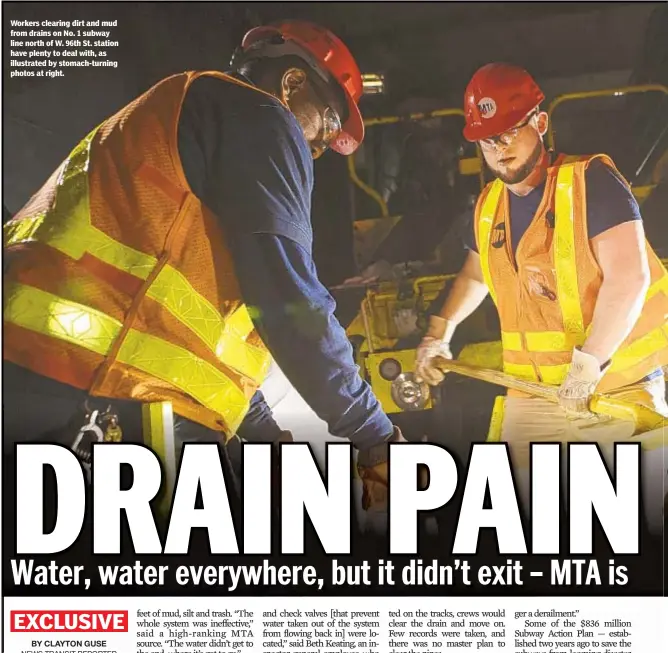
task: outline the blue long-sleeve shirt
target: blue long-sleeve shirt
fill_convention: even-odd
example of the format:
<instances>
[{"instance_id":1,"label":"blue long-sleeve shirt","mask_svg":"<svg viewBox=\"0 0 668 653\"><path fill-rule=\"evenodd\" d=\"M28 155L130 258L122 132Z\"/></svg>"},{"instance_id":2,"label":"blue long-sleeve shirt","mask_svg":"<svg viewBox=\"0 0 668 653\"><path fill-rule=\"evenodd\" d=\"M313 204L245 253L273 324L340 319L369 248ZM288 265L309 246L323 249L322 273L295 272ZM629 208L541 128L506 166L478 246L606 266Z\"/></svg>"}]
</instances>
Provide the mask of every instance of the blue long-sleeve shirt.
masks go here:
<instances>
[{"instance_id":1,"label":"blue long-sleeve shirt","mask_svg":"<svg viewBox=\"0 0 668 653\"><path fill-rule=\"evenodd\" d=\"M350 439L359 449L365 449L390 436L393 427L367 383L361 379L347 336L334 315L335 301L319 280L312 256L311 196L313 188L313 159L297 119L275 98L213 78L199 78L188 91L179 120L179 151L185 175L194 193L220 218L230 245L244 301L251 309L254 323L282 371L315 413L328 424L330 434ZM251 404L251 408L238 434L251 440L274 440L279 430L262 396L258 391Z\"/></svg>"}]
</instances>

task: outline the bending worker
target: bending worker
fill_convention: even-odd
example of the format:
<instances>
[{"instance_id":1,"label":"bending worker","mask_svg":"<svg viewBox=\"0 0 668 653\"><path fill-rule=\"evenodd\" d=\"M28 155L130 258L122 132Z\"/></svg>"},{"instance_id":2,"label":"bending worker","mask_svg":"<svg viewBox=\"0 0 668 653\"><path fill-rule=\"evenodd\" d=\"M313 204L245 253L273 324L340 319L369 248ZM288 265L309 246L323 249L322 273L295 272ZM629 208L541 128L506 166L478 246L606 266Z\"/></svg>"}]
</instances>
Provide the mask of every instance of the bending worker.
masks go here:
<instances>
[{"instance_id":1,"label":"bending worker","mask_svg":"<svg viewBox=\"0 0 668 653\"><path fill-rule=\"evenodd\" d=\"M417 351L416 375L437 386L444 377L431 363L436 354L452 359L450 344L455 329L478 307L489 292L496 305L501 323L504 371L516 377L558 386L559 405L510 391L503 405L500 439L510 443L511 456L517 469L528 468L530 442L587 440L603 443L630 439L634 434L634 423L618 419L596 421L587 408L594 391L647 406L661 415L668 416L662 367L668 363L668 274L645 238L640 211L628 184L607 155L569 157L546 150L543 140L548 128L548 115L539 108L545 96L527 71L497 62L478 69L465 91L465 139L479 144L485 160L496 179L483 190L477 202L467 258L438 314L431 316L428 331Z\"/></svg>"},{"instance_id":2,"label":"bending worker","mask_svg":"<svg viewBox=\"0 0 668 653\"><path fill-rule=\"evenodd\" d=\"M334 301L318 279L312 255L311 195L314 181L314 161L328 149L349 156L363 140L364 128L358 105L363 89L360 71L348 49L334 34L310 23L296 21L255 28L245 36L228 72L185 72L163 80L91 131L5 228L6 254L4 332L5 441L51 439L70 444L96 406L102 416L110 402L126 435L141 403L172 402L177 442L230 440L236 433L248 440L278 441L282 434L259 391L272 356L297 390L334 435L349 439L359 451L358 462L368 501L385 498L387 441L405 441L383 412L369 386L360 378L346 334L334 316Z\"/></svg>"}]
</instances>

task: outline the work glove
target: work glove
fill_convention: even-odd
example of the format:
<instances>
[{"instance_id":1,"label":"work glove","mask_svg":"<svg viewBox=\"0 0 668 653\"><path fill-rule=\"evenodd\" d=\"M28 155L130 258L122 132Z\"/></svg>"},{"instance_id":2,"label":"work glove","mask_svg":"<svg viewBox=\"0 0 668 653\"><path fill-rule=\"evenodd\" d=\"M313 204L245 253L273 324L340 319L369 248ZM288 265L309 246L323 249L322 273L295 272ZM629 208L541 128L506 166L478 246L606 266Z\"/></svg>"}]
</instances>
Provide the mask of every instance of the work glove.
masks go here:
<instances>
[{"instance_id":1,"label":"work glove","mask_svg":"<svg viewBox=\"0 0 668 653\"><path fill-rule=\"evenodd\" d=\"M388 497L389 443L407 443L399 428L395 426L392 435L383 442L367 450L360 451L358 455L357 467L358 473L363 485L362 506L365 511L382 511L387 509ZM424 488L427 484L427 476L421 472L419 478L419 487Z\"/></svg>"},{"instance_id":2,"label":"work glove","mask_svg":"<svg viewBox=\"0 0 668 653\"><path fill-rule=\"evenodd\" d=\"M456 326L453 322L438 316L430 316L429 327L416 352L415 377L418 382L426 381L429 385L436 386L443 381L445 373L433 366L432 362L435 356L441 356L447 359L454 359L450 347L450 342Z\"/></svg>"},{"instance_id":3,"label":"work glove","mask_svg":"<svg viewBox=\"0 0 668 653\"><path fill-rule=\"evenodd\" d=\"M454 357L451 352L449 344L439 339L428 336L425 336L418 347L416 353L415 373L416 381L420 382L424 381L433 386L437 386L444 380L445 374L442 370L436 368L432 363L434 357L441 356L450 360Z\"/></svg>"},{"instance_id":4,"label":"work glove","mask_svg":"<svg viewBox=\"0 0 668 653\"><path fill-rule=\"evenodd\" d=\"M580 350L576 347L573 352L572 360L569 371L558 391L559 403L569 416L575 418L596 418L594 414L589 411L589 402L600 380L610 363L601 366L597 358Z\"/></svg>"},{"instance_id":5,"label":"work glove","mask_svg":"<svg viewBox=\"0 0 668 653\"><path fill-rule=\"evenodd\" d=\"M399 428L395 426L391 435L383 442L370 448L359 452L357 462L357 470L363 485L362 506L365 511L369 510L378 511L387 509L388 489L388 476L389 444L397 442L402 443L407 442Z\"/></svg>"},{"instance_id":6,"label":"work glove","mask_svg":"<svg viewBox=\"0 0 668 653\"><path fill-rule=\"evenodd\" d=\"M294 442L293 434L289 431L281 431L280 436L275 440L273 444L278 448L279 443L284 442Z\"/></svg>"}]
</instances>

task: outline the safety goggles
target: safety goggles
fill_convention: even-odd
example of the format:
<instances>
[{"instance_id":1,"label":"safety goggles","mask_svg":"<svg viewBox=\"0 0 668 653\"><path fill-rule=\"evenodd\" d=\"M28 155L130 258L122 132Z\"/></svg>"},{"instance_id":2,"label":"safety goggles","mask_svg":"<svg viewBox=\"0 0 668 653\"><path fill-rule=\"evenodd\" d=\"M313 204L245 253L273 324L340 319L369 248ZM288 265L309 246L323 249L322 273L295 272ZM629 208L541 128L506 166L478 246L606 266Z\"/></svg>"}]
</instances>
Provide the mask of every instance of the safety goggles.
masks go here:
<instances>
[{"instance_id":1,"label":"safety goggles","mask_svg":"<svg viewBox=\"0 0 668 653\"><path fill-rule=\"evenodd\" d=\"M337 111L330 105L317 85L312 83L311 87L321 103L325 107L321 114L321 129L312 146L314 157L322 155L329 147L334 140L338 137L342 130L342 121Z\"/></svg>"},{"instance_id":2,"label":"safety goggles","mask_svg":"<svg viewBox=\"0 0 668 653\"><path fill-rule=\"evenodd\" d=\"M522 129L528 125L534 117L538 114L539 110L535 109L520 123L498 135L483 139L479 141L480 146L485 149L491 149L501 144L507 146L511 145L516 139Z\"/></svg>"},{"instance_id":3,"label":"safety goggles","mask_svg":"<svg viewBox=\"0 0 668 653\"><path fill-rule=\"evenodd\" d=\"M340 134L342 127L340 118L335 110L329 106L327 106L322 115L322 123L321 134L319 134L319 138L328 145Z\"/></svg>"}]
</instances>

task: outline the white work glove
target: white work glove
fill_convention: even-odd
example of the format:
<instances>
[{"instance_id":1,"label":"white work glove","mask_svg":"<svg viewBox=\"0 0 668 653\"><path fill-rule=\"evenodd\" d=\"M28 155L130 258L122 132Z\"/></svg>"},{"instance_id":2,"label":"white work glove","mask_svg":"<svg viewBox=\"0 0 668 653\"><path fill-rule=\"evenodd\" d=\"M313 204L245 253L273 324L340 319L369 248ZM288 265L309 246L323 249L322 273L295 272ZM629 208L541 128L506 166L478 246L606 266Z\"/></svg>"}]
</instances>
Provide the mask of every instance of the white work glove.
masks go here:
<instances>
[{"instance_id":1,"label":"white work glove","mask_svg":"<svg viewBox=\"0 0 668 653\"><path fill-rule=\"evenodd\" d=\"M571 365L566 378L558 390L559 403L569 416L576 418L592 418L596 416L588 410L589 402L608 365L601 366L597 358L576 348L573 352Z\"/></svg>"},{"instance_id":2,"label":"white work glove","mask_svg":"<svg viewBox=\"0 0 668 653\"><path fill-rule=\"evenodd\" d=\"M435 386L439 385L445 378L445 373L432 365L432 361L437 355L451 360L453 356L451 352L449 343L444 342L440 339L429 336L425 336L418 347L416 353L415 377L418 382L424 381L430 385Z\"/></svg>"},{"instance_id":3,"label":"white work glove","mask_svg":"<svg viewBox=\"0 0 668 653\"><path fill-rule=\"evenodd\" d=\"M450 342L456 328L456 324L449 320L434 315L429 318L429 328L417 349L416 353L415 376L418 382L426 381L429 385L436 386L442 382L445 376L444 372L434 367L431 362L436 355L449 359L453 358L450 348Z\"/></svg>"}]
</instances>

